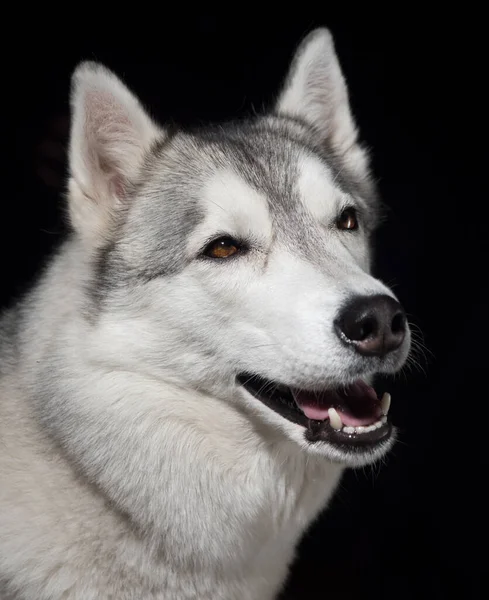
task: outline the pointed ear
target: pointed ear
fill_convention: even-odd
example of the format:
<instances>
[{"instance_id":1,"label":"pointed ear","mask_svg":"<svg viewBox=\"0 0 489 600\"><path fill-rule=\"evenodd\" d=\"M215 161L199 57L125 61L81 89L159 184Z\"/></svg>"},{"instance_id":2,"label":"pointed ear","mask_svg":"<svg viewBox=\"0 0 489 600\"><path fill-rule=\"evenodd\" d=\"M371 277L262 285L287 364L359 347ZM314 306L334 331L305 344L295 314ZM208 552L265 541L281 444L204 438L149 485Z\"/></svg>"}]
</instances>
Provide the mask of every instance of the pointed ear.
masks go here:
<instances>
[{"instance_id":1,"label":"pointed ear","mask_svg":"<svg viewBox=\"0 0 489 600\"><path fill-rule=\"evenodd\" d=\"M281 115L299 119L314 129L319 135L323 143L340 158L353 173L362 177L367 174L367 161L365 153L357 143L357 131L350 108L347 88L335 50L332 36L328 29L320 28L311 32L300 45L293 60L283 89L276 104L276 112Z\"/></svg>"},{"instance_id":2,"label":"pointed ear","mask_svg":"<svg viewBox=\"0 0 489 600\"><path fill-rule=\"evenodd\" d=\"M72 225L81 235L95 243L101 243L109 238L118 210L124 205L131 180L137 173L147 153L155 142L163 136L163 132L154 124L137 99L115 75L97 63L85 62L76 69L72 78L71 102L72 114L69 156L70 179L69 186L69 208Z\"/></svg>"}]
</instances>

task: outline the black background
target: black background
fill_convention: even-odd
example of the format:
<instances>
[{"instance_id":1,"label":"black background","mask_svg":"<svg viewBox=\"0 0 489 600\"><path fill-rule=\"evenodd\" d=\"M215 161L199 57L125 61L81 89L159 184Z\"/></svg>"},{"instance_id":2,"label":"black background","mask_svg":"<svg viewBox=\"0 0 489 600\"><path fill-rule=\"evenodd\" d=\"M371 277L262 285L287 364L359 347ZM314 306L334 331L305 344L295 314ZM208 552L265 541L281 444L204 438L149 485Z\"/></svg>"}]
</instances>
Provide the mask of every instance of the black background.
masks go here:
<instances>
[{"instance_id":1,"label":"black background","mask_svg":"<svg viewBox=\"0 0 489 600\"><path fill-rule=\"evenodd\" d=\"M303 540L285 598L415 598L480 598L480 582L486 568L487 534L480 482L488 472L484 449L488 426L487 340L487 202L486 54L481 14L455 14L431 21L399 5L397 14L357 15L353 5L343 19L326 10L272 16L241 10L232 14L196 16L189 7L186 16L146 14L146 23L94 25L98 20L77 25L74 16L58 22L43 20L18 34L3 57L4 151L1 212L2 306L25 290L64 230L63 202L55 171L65 168L63 145L67 141L59 120L68 115L69 77L78 60L89 58L102 61L121 75L159 120L186 124L215 121L248 114L269 104L278 89L296 44L313 26L330 26L350 89L351 102L364 139L373 150L373 164L383 199L389 208L388 219L378 235L377 275L394 286L427 350L417 355L421 367L404 373L386 386L393 394L392 414L402 437L384 467L348 473L332 505Z\"/></svg>"}]
</instances>

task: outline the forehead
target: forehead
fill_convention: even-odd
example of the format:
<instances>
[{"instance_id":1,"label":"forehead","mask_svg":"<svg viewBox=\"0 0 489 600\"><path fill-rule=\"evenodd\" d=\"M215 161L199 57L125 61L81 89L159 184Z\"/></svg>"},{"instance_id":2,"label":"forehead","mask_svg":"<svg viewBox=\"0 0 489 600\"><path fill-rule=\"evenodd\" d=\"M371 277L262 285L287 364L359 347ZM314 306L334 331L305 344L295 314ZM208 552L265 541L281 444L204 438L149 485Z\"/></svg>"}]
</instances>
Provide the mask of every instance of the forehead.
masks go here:
<instances>
[{"instance_id":1,"label":"forehead","mask_svg":"<svg viewBox=\"0 0 489 600\"><path fill-rule=\"evenodd\" d=\"M162 150L161 161L156 161L156 179L160 181L153 186L168 191L174 196L176 191L184 190L187 200L191 198L199 202L205 211L220 210L223 221L231 214L242 220L257 213L263 219L266 213L273 220L308 216L320 220L325 219L348 194L339 180L335 168L311 145L306 144L299 136L287 135L287 130L279 131L257 126L208 131L191 136L180 135Z\"/></svg>"},{"instance_id":2,"label":"forehead","mask_svg":"<svg viewBox=\"0 0 489 600\"><path fill-rule=\"evenodd\" d=\"M234 165L220 166L211 174L202 187L202 202L206 213L211 221L219 223L221 227L245 235L255 232L270 234L273 229L278 229L277 234L286 234L291 229L296 235L306 227L311 231L314 226L327 224L347 195L335 186L330 170L315 157L304 153L297 153L293 161L291 155L287 156L286 162L281 169L279 160L272 164L267 165L265 158L257 167L248 164L244 169L242 164Z\"/></svg>"},{"instance_id":3,"label":"forehead","mask_svg":"<svg viewBox=\"0 0 489 600\"><path fill-rule=\"evenodd\" d=\"M287 135L287 129L281 130L271 129L263 126L231 130L221 136L206 137L198 139L198 143L202 144L206 157L216 154L218 171L225 169L229 173L233 173L247 185L266 199L269 208L272 213L299 210L306 202L307 193L320 190L333 192L334 173L326 161L309 145L300 137Z\"/></svg>"}]
</instances>

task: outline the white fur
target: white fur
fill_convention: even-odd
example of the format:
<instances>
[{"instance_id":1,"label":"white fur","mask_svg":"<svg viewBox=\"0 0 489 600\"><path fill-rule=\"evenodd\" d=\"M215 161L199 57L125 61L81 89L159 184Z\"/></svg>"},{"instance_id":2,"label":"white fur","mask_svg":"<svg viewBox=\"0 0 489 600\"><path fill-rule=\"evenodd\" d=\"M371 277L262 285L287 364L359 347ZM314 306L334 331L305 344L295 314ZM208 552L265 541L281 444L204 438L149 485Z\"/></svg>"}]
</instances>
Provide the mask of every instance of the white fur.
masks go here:
<instances>
[{"instance_id":1,"label":"white fur","mask_svg":"<svg viewBox=\"0 0 489 600\"><path fill-rule=\"evenodd\" d=\"M333 384L349 381L347 354L330 327L339 305L349 293L392 293L368 273L368 252L365 238L326 233L327 224L344 199L328 170L305 152L300 161L299 188L305 210L325 228L323 262L296 255L276 236L266 197L228 168L210 170L200 192L205 215L182 248L190 263L179 273L111 291L110 309L91 316L87 290L93 279L92 257L110 238L130 199L127 181L140 170L153 143L164 136L125 86L103 68L87 65L76 71L73 100L73 128L70 155L70 212L75 231L27 299L19 305L22 316L20 333L1 350L7 367L0 367L0 586L7 583L2 600L105 600L153 599L166 600L272 600L282 588L299 539L332 495L345 465L361 465L380 457L347 458L328 444L309 445L302 429L262 405L235 383L236 370L249 370L292 385ZM322 123L342 154L355 139L342 77L327 32L321 31L300 52L279 109L296 115L300 110L320 128ZM234 266L218 266L192 259L206 240L220 231L253 238L255 250ZM132 219L123 231L129 241L123 249L128 265L140 249L130 236Z\"/></svg>"}]
</instances>

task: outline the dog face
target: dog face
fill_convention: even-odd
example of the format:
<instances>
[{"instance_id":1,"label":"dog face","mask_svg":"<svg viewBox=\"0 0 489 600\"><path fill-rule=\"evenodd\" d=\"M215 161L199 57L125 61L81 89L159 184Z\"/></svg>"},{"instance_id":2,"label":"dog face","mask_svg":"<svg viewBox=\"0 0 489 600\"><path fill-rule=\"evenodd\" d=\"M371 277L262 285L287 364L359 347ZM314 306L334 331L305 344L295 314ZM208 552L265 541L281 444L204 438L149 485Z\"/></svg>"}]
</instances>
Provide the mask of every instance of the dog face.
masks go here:
<instances>
[{"instance_id":1,"label":"dog face","mask_svg":"<svg viewBox=\"0 0 489 600\"><path fill-rule=\"evenodd\" d=\"M75 72L72 98L73 114L70 156L70 214L75 233L86 255L90 273L87 298L93 318L93 352L112 364L216 395L269 424L307 449L353 467L378 459L391 446L395 431L387 419L389 396L380 401L368 382L375 373L393 373L403 366L410 350L410 334L404 313L391 290L370 275L370 239L377 221L377 200L349 108L347 91L329 32L319 29L308 36L300 46L273 111L249 122L190 132L170 133L154 124L137 100L116 77L101 66L83 63Z\"/></svg>"}]
</instances>

